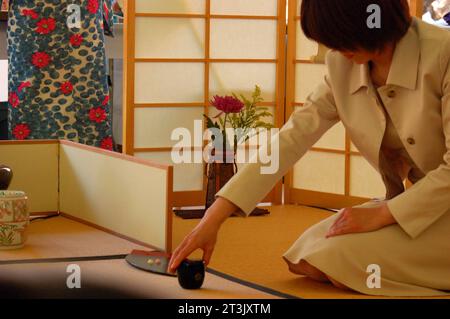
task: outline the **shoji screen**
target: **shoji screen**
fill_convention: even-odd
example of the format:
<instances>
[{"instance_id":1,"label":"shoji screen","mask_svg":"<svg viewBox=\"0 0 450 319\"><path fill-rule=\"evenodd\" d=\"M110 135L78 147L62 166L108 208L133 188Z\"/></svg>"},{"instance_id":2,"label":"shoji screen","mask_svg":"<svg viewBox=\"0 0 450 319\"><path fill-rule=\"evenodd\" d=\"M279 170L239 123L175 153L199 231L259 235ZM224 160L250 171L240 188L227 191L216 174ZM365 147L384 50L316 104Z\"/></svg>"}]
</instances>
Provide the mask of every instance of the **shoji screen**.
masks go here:
<instances>
[{"instance_id":1,"label":"shoji screen","mask_svg":"<svg viewBox=\"0 0 450 319\"><path fill-rule=\"evenodd\" d=\"M126 153L165 163L171 163L171 149L176 142L170 139L172 130L182 126L194 132L194 120L202 120L202 114L215 115L209 102L214 94L243 93L249 97L256 84L260 86L265 100L263 105L272 108L275 126L281 126L284 120L285 41L286 0L126 0L126 64L125 68L126 88L126 107L124 144ZM196 205L204 204L204 164L180 164L174 166L174 195L175 206ZM279 203L281 199L281 184L265 200ZM200 147L191 150L201 152Z\"/></svg>"},{"instance_id":2,"label":"shoji screen","mask_svg":"<svg viewBox=\"0 0 450 319\"><path fill-rule=\"evenodd\" d=\"M298 162L286 180L286 202L338 208L351 205L364 201L364 198L370 198L384 195L384 187L378 174L356 150L347 136L345 129L342 124L338 123ZM287 74L287 117L297 108L301 108L306 98L323 79L326 72L326 66L321 62L313 62L313 58L318 52L318 44L307 39L302 32L299 19L301 0L289 0L288 43Z\"/></svg>"}]
</instances>

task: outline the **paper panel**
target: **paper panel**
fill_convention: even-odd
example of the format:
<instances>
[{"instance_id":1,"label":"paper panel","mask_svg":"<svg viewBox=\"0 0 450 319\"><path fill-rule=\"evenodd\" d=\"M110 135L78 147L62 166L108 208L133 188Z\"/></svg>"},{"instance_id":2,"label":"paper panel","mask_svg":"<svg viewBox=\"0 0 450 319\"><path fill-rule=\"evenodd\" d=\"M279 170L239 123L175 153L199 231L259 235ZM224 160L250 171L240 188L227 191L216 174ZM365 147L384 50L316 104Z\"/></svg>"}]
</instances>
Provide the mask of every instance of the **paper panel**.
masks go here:
<instances>
[{"instance_id":1,"label":"paper panel","mask_svg":"<svg viewBox=\"0 0 450 319\"><path fill-rule=\"evenodd\" d=\"M139 13L205 13L205 0L136 0L136 12Z\"/></svg>"},{"instance_id":2,"label":"paper panel","mask_svg":"<svg viewBox=\"0 0 450 319\"><path fill-rule=\"evenodd\" d=\"M293 187L295 188L322 192L338 194L345 194L345 155L310 151L295 165L294 172Z\"/></svg>"},{"instance_id":3,"label":"paper panel","mask_svg":"<svg viewBox=\"0 0 450 319\"><path fill-rule=\"evenodd\" d=\"M211 21L211 58L256 59L276 59L277 52L277 22L270 20L259 20L215 19Z\"/></svg>"},{"instance_id":4,"label":"paper panel","mask_svg":"<svg viewBox=\"0 0 450 319\"><path fill-rule=\"evenodd\" d=\"M204 63L135 63L135 103L178 103L201 102L204 100Z\"/></svg>"},{"instance_id":5,"label":"paper panel","mask_svg":"<svg viewBox=\"0 0 450 319\"><path fill-rule=\"evenodd\" d=\"M385 189L384 184L380 175L362 156L352 156L350 163L350 193L352 196L372 198L385 196Z\"/></svg>"},{"instance_id":6,"label":"paper panel","mask_svg":"<svg viewBox=\"0 0 450 319\"><path fill-rule=\"evenodd\" d=\"M201 121L197 125L197 134L200 134L200 139L203 135L203 107L165 107L161 108L137 108L135 111L135 147L139 148L162 147L171 147L180 140L171 141L172 132L177 129L188 129L190 133L193 144L195 121Z\"/></svg>"},{"instance_id":7,"label":"paper panel","mask_svg":"<svg viewBox=\"0 0 450 319\"><path fill-rule=\"evenodd\" d=\"M28 195L29 212L56 212L58 209L58 144L56 141L51 144L40 144L36 143L30 144L2 144L0 141L0 163L11 167L13 171L13 179L9 189L23 191Z\"/></svg>"},{"instance_id":8,"label":"paper panel","mask_svg":"<svg viewBox=\"0 0 450 319\"><path fill-rule=\"evenodd\" d=\"M166 249L167 211L167 170L145 165L128 160L118 158L102 153L83 149L68 145L61 145L60 166L60 193L61 211L65 213L162 249Z\"/></svg>"},{"instance_id":9,"label":"paper panel","mask_svg":"<svg viewBox=\"0 0 450 319\"><path fill-rule=\"evenodd\" d=\"M263 99L267 102L275 100L276 76L276 63L212 63L210 69L210 97L217 94L222 95L229 95L233 92L237 94L243 94L250 97L253 92L256 84L261 88Z\"/></svg>"},{"instance_id":10,"label":"paper panel","mask_svg":"<svg viewBox=\"0 0 450 319\"><path fill-rule=\"evenodd\" d=\"M203 164L195 163L194 156L201 156L201 152L188 152L192 163L188 163L176 164L172 161L171 152L144 152L142 153L136 153L135 157L136 156L140 158L148 159L152 161L164 164L173 165L174 167L174 182L173 189L175 192L180 191L201 191L203 188L203 176L204 168Z\"/></svg>"},{"instance_id":11,"label":"paper panel","mask_svg":"<svg viewBox=\"0 0 450 319\"><path fill-rule=\"evenodd\" d=\"M205 51L204 44L205 23L204 19L162 18L136 17L136 49L135 58L204 58Z\"/></svg>"}]
</instances>

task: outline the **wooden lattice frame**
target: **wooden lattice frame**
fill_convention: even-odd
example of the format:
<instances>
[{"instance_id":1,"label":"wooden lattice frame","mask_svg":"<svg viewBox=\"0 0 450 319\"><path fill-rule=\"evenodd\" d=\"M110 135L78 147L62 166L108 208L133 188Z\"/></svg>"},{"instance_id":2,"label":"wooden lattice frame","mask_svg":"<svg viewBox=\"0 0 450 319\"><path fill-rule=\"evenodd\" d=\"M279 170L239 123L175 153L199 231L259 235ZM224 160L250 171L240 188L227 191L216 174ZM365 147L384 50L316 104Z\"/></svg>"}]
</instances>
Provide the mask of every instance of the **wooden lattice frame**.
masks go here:
<instances>
[{"instance_id":1,"label":"wooden lattice frame","mask_svg":"<svg viewBox=\"0 0 450 319\"><path fill-rule=\"evenodd\" d=\"M134 143L134 117L135 109L140 108L165 107L194 107L203 106L205 114L209 114L209 97L210 89L209 80L210 63L276 63L276 78L275 101L263 102L260 106L275 106L274 122L277 127L281 127L284 123L285 115L285 68L286 0L277 0L278 9L277 16L237 15L217 15L211 14L211 0L205 0L205 14L175 13L136 13L136 0L126 0L124 4L125 19L124 38L124 127L123 150L126 154L133 155L144 152L164 152L171 151L172 147L154 148L135 148ZM137 17L166 18L192 18L205 20L205 47L204 58L196 59L152 58L135 58L135 23ZM154 63L156 62L181 63L191 62L204 63L204 100L192 103L135 103L135 63ZM224 19L273 20L277 21L277 51L276 59L214 59L210 57L210 24L212 19ZM205 191L185 191L174 193L174 206L204 205ZM264 201L281 204L282 185L281 180L265 199Z\"/></svg>"}]
</instances>

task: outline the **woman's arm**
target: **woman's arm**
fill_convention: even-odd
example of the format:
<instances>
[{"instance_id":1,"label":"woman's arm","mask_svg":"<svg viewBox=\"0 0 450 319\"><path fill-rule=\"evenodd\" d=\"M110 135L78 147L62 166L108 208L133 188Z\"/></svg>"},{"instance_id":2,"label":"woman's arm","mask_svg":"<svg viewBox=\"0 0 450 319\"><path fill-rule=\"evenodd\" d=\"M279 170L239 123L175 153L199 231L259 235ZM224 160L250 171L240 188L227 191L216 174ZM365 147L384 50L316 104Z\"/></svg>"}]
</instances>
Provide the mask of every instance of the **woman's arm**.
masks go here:
<instances>
[{"instance_id":1,"label":"woman's arm","mask_svg":"<svg viewBox=\"0 0 450 319\"><path fill-rule=\"evenodd\" d=\"M308 96L305 105L297 109L268 147L272 148L273 143L278 143L278 154L272 154L272 157L278 160L278 169L272 174L264 174L262 171L263 166L259 161L245 165L218 193L218 195L229 200L239 207L245 215L250 214L254 208L267 194L274 186L323 135L327 131L340 120L336 108L331 86L327 76L325 76L323 83L319 85L315 92Z\"/></svg>"},{"instance_id":2,"label":"woman's arm","mask_svg":"<svg viewBox=\"0 0 450 319\"><path fill-rule=\"evenodd\" d=\"M239 210L237 206L225 199L219 197L207 211L201 221L189 235L185 237L181 244L176 248L172 255L169 265L169 271L173 273L184 259L197 249L202 249L204 253L203 258L205 265L208 265L214 249L220 227L227 218Z\"/></svg>"},{"instance_id":3,"label":"woman's arm","mask_svg":"<svg viewBox=\"0 0 450 319\"><path fill-rule=\"evenodd\" d=\"M245 165L217 194L218 198L198 225L183 241L174 251L170 264L170 270L175 271L181 261L186 258L194 251L199 248L204 251L204 262L208 263L212 254L220 227L224 220L233 213L249 214L257 204L287 172L325 132L339 121L332 90L327 77L325 77L324 82L308 97L304 107L297 110L275 138L278 139L279 153L274 157L278 159L278 170L273 174L262 174L261 170L264 165L259 162Z\"/></svg>"},{"instance_id":4,"label":"woman's arm","mask_svg":"<svg viewBox=\"0 0 450 319\"><path fill-rule=\"evenodd\" d=\"M397 223L389 209L386 202L382 202L379 206L368 208L346 208L341 211L339 216L327 232L326 237L328 238L347 234L368 232L375 231L390 225Z\"/></svg>"}]
</instances>

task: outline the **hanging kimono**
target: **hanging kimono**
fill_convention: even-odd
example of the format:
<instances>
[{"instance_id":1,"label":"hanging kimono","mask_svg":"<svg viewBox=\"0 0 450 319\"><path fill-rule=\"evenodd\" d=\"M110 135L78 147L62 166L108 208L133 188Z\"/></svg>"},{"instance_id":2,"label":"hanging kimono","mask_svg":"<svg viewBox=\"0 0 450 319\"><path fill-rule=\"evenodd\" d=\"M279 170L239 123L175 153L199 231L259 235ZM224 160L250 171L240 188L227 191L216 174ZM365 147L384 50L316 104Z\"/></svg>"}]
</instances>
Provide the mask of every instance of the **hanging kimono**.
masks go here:
<instances>
[{"instance_id":1,"label":"hanging kimono","mask_svg":"<svg viewBox=\"0 0 450 319\"><path fill-rule=\"evenodd\" d=\"M9 133L11 139L66 139L111 150L113 146L109 97L103 26L107 24L110 31L112 19L111 12L112 0L11 0L8 24L9 86Z\"/></svg>"}]
</instances>

